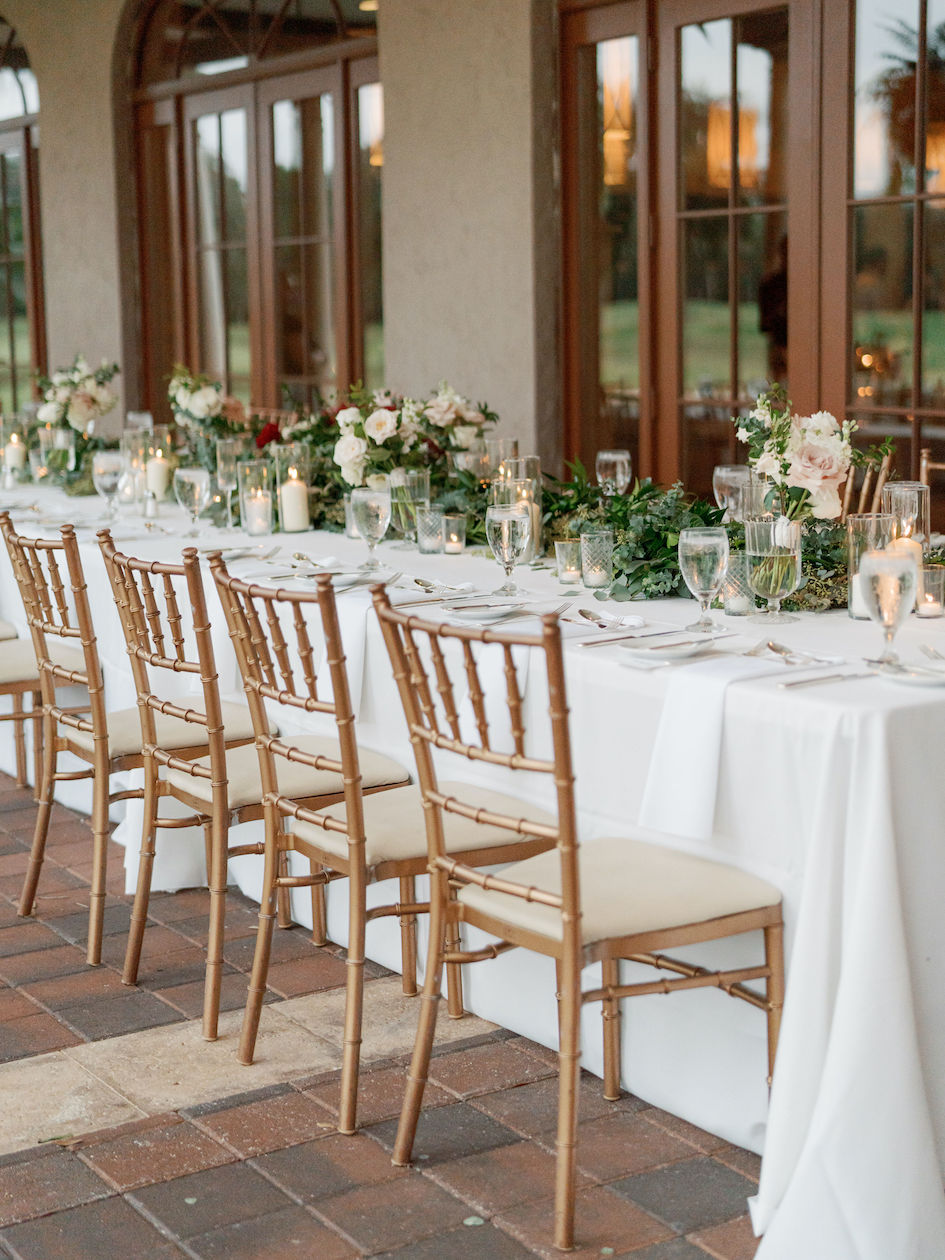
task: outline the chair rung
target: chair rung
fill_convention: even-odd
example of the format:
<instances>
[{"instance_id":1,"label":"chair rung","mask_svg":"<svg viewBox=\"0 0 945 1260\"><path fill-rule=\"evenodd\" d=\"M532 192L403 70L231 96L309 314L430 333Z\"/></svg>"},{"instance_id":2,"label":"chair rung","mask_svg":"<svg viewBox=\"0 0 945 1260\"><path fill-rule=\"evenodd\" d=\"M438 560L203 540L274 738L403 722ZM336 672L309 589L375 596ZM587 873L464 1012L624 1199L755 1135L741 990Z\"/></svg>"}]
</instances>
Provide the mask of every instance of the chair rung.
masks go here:
<instances>
[{"instance_id":1,"label":"chair rung","mask_svg":"<svg viewBox=\"0 0 945 1260\"><path fill-rule=\"evenodd\" d=\"M85 780L84 779L94 778L95 772L93 768L87 770L67 772L63 771L58 771L53 774L53 781Z\"/></svg>"},{"instance_id":2,"label":"chair rung","mask_svg":"<svg viewBox=\"0 0 945 1260\"><path fill-rule=\"evenodd\" d=\"M248 843L228 848L227 852L228 858L240 856L251 855L257 856L265 853L265 846L263 842L256 842L254 843Z\"/></svg>"},{"instance_id":3,"label":"chair rung","mask_svg":"<svg viewBox=\"0 0 945 1260\"><path fill-rule=\"evenodd\" d=\"M377 918L408 915L427 914L430 909L428 901L423 903L399 903L375 907L368 910L365 917L367 922Z\"/></svg>"}]
</instances>

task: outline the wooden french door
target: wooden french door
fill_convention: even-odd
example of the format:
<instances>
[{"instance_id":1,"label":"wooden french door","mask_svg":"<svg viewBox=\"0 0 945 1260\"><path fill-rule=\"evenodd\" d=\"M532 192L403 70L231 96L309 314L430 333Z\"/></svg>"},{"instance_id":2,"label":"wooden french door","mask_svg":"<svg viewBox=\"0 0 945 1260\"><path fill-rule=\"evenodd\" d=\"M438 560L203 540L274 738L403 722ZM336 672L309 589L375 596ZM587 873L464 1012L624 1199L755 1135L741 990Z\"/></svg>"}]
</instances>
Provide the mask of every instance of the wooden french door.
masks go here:
<instances>
[{"instance_id":1,"label":"wooden french door","mask_svg":"<svg viewBox=\"0 0 945 1260\"><path fill-rule=\"evenodd\" d=\"M786 384L797 407L815 406L819 387L817 286L819 259L815 25L812 0L662 0L656 5L640 1L566 13L562 23L564 80L565 286L567 446L587 463L602 445L630 445L640 471L666 483L680 476L691 490L709 492L713 465L737 457L731 416L772 379Z\"/></svg>"}]
</instances>

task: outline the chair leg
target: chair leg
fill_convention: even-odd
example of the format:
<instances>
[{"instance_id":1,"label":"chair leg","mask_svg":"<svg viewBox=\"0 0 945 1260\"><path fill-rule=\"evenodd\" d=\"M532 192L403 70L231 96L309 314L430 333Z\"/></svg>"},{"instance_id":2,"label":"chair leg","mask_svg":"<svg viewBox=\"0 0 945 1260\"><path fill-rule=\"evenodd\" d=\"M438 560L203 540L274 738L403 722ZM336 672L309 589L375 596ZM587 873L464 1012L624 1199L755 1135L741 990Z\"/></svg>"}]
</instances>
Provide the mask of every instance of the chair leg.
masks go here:
<instances>
[{"instance_id":1,"label":"chair leg","mask_svg":"<svg viewBox=\"0 0 945 1260\"><path fill-rule=\"evenodd\" d=\"M357 1125L357 1104L362 1033L366 921L366 879L362 854L351 851L349 886L349 934L346 964L346 994L343 1054L338 1130L345 1134L355 1133Z\"/></svg>"},{"instance_id":2,"label":"chair leg","mask_svg":"<svg viewBox=\"0 0 945 1260\"><path fill-rule=\"evenodd\" d=\"M572 1250L574 1243L574 1226L577 1114L580 1053L580 1018L581 1010L579 980L580 972L576 965L565 958L559 972L561 980L559 1010L560 1016L558 1121L556 1143L555 1206L554 1246L562 1250Z\"/></svg>"},{"instance_id":3,"label":"chair leg","mask_svg":"<svg viewBox=\"0 0 945 1260\"><path fill-rule=\"evenodd\" d=\"M146 925L155 850L158 801L157 792L157 769L148 759L144 766L143 810L141 843L136 890L132 909L122 977L122 983L133 986L137 981L141 953Z\"/></svg>"},{"instance_id":4,"label":"chair leg","mask_svg":"<svg viewBox=\"0 0 945 1260\"><path fill-rule=\"evenodd\" d=\"M255 951L240 1036L237 1058L240 1063L248 1066L252 1064L263 1002L265 997L277 900L276 879L280 855L277 845L277 831L267 818L263 877Z\"/></svg>"},{"instance_id":5,"label":"chair leg","mask_svg":"<svg viewBox=\"0 0 945 1260\"><path fill-rule=\"evenodd\" d=\"M772 1080L780 1029L785 987L784 977L783 926L780 922L764 929L765 952L766 960L770 973L767 979L766 990L768 1003L767 1018L768 1086L770 1090Z\"/></svg>"},{"instance_id":6,"label":"chair leg","mask_svg":"<svg viewBox=\"0 0 945 1260\"><path fill-rule=\"evenodd\" d=\"M26 787L26 762L25 729L26 714L25 712L22 693L13 693L12 702L16 771L16 787Z\"/></svg>"},{"instance_id":7,"label":"chair leg","mask_svg":"<svg viewBox=\"0 0 945 1260\"><path fill-rule=\"evenodd\" d=\"M428 956L414 1049L395 1143L391 1161L398 1166L407 1165L410 1160L420 1114L433 1044L439 1003L443 961L443 944L447 927L445 920L445 909L449 896L445 876L431 874L429 940Z\"/></svg>"},{"instance_id":8,"label":"chair leg","mask_svg":"<svg viewBox=\"0 0 945 1260\"><path fill-rule=\"evenodd\" d=\"M294 926L291 912L291 890L286 887L278 887L277 892L277 924L280 929L289 929ZM287 850L280 845L278 863L278 875L283 876L289 874L289 855Z\"/></svg>"},{"instance_id":9,"label":"chair leg","mask_svg":"<svg viewBox=\"0 0 945 1260\"><path fill-rule=\"evenodd\" d=\"M402 966L402 991L405 996L415 996L418 990L417 983L417 918L415 914L401 914L400 919ZM399 878L399 895L401 904L416 903L416 882L413 876Z\"/></svg>"},{"instance_id":10,"label":"chair leg","mask_svg":"<svg viewBox=\"0 0 945 1260\"><path fill-rule=\"evenodd\" d=\"M89 925L87 948L87 961L89 965L100 966L107 878L107 851L110 832L109 819L109 792L110 782L107 753L96 750L96 761L93 782L92 824L93 856L92 881L90 894Z\"/></svg>"},{"instance_id":11,"label":"chair leg","mask_svg":"<svg viewBox=\"0 0 945 1260\"><path fill-rule=\"evenodd\" d=\"M324 883L311 885L312 931L312 942L318 946L324 946L328 942L327 925L326 892ZM322 868L319 863L310 859L310 870L313 876L318 874Z\"/></svg>"},{"instance_id":12,"label":"chair leg","mask_svg":"<svg viewBox=\"0 0 945 1260\"><path fill-rule=\"evenodd\" d=\"M461 963L446 963L447 1003L447 1014L450 1019L461 1019L465 1015L463 995L463 975ZM458 924L450 919L447 923L447 937L444 943L447 951L460 951L462 943Z\"/></svg>"},{"instance_id":13,"label":"chair leg","mask_svg":"<svg viewBox=\"0 0 945 1260\"><path fill-rule=\"evenodd\" d=\"M25 917L32 913L39 879L43 863L51 809L53 801L54 777L56 766L56 752L55 727L52 719L44 714L43 723L43 761L38 790L38 807L29 861L18 908L18 914Z\"/></svg>"},{"instance_id":14,"label":"chair leg","mask_svg":"<svg viewBox=\"0 0 945 1260\"><path fill-rule=\"evenodd\" d=\"M210 825L210 863L208 878L210 903L203 1015L203 1038L210 1041L217 1039L222 974L228 863L227 858L228 822L222 811L215 804Z\"/></svg>"},{"instance_id":15,"label":"chair leg","mask_svg":"<svg viewBox=\"0 0 945 1260\"><path fill-rule=\"evenodd\" d=\"M32 696L33 752L34 770L34 797L39 802L41 790L43 769L44 732L42 703L42 693L33 691Z\"/></svg>"},{"instance_id":16,"label":"chair leg","mask_svg":"<svg viewBox=\"0 0 945 1260\"><path fill-rule=\"evenodd\" d=\"M604 1066L604 1086L603 1093L605 1100L616 1101L620 1096L621 1023L621 1004L618 998L609 998L602 1001L603 1062ZM617 986L619 982L619 959L604 959L602 963L602 979L604 986Z\"/></svg>"}]
</instances>

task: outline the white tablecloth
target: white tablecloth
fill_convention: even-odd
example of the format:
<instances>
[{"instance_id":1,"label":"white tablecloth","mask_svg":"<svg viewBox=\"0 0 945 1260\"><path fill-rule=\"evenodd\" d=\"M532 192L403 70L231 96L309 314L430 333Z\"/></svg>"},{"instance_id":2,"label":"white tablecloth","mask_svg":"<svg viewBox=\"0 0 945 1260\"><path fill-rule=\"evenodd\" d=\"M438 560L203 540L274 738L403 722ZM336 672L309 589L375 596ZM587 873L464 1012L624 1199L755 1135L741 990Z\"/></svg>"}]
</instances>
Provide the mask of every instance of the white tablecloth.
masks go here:
<instances>
[{"instance_id":1,"label":"white tablecloth","mask_svg":"<svg viewBox=\"0 0 945 1260\"><path fill-rule=\"evenodd\" d=\"M945 1209L940 1181L945 1155L945 989L938 969L945 957L945 842L945 775L938 764L945 730L945 688L909 689L878 678L821 687L780 690L788 670L733 679L719 693L722 714L713 826L709 838L674 837L673 844L750 869L783 889L788 951L788 992L770 1109L765 1086L765 1019L756 1011L710 990L627 1002L624 1018L623 1084L642 1097L765 1156L753 1220L765 1232L761 1260L928 1260L945 1255ZM669 683L678 691L685 663L648 671L628 667L621 647L585 649L569 643L566 656L581 827L584 838L635 828ZM515 951L467 973L466 992L470 1009L548 1045L556 1044L553 970L541 960ZM377 624L366 610L367 595L351 592L345 626L363 626L364 642L347 646L360 691L359 733L363 743L411 762L399 705ZM880 646L877 629L833 612L777 629L779 641L860 661ZM84 551L110 705L133 702L118 625L111 614L102 565L92 542ZM382 543L380 557L410 574L493 586L499 569L487 559L420 556ZM157 886L177 888L202 881L202 838L170 832L154 869ZM170 559L179 553L180 538L146 533L131 520L115 531L121 546L136 554ZM362 544L313 533L280 539L285 557L294 550L361 558ZM696 961L733 966L759 950L759 940L733 940L695 950ZM369 931L368 953L390 966L399 963L399 932L392 920L380 920ZM902 653L915 656L919 641L945 646L945 621L913 621L900 634ZM676 600L633 607L648 619L684 624L692 615L693 603ZM599 1012L585 1010L584 1064L599 1074L602 1061ZM339 884L328 889L331 938L345 941L346 896ZM8 566L0 569L0 614L22 625ZM535 593L552 595L561 590L549 572L524 570L516 577ZM257 859L237 859L233 875L249 893L259 885ZM743 637L727 644L736 649L758 641L765 629L719 616ZM223 688L238 691L223 630L218 637ZM132 815L118 834L129 834L129 883L133 877L138 824ZM530 731L541 723L539 686L525 695ZM61 512L75 520L89 505L62 500ZM207 530L199 543L232 542L237 536ZM677 790L684 795L691 771L680 763ZM296 916L305 921L307 894L296 897ZM13 764L11 747L0 744L4 769ZM503 787L503 778L483 769L483 780ZM594 605L586 592L574 592L577 605Z\"/></svg>"}]
</instances>

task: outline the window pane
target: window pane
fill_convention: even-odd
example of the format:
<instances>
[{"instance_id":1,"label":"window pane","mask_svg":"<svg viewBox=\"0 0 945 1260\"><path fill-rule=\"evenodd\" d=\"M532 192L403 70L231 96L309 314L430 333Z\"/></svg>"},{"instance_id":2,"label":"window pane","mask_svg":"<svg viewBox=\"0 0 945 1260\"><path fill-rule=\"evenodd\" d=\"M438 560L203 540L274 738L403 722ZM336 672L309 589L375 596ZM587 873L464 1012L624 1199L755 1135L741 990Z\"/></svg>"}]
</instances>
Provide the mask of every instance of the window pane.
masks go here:
<instances>
[{"instance_id":1,"label":"window pane","mask_svg":"<svg viewBox=\"0 0 945 1260\"><path fill-rule=\"evenodd\" d=\"M927 118L926 141L926 192L945 194L945 0L928 0L927 34L927 81L926 100Z\"/></svg>"},{"instance_id":2,"label":"window pane","mask_svg":"<svg viewBox=\"0 0 945 1260\"><path fill-rule=\"evenodd\" d=\"M788 28L787 11L783 10L740 19L737 28L736 67L738 102L738 191L741 204L760 204L780 201L785 195L784 170L787 129L787 84Z\"/></svg>"},{"instance_id":3,"label":"window pane","mask_svg":"<svg viewBox=\"0 0 945 1260\"><path fill-rule=\"evenodd\" d=\"M927 204L925 212L924 275L924 304L922 339L922 405L945 410L945 202L932 201Z\"/></svg>"},{"instance_id":4,"label":"window pane","mask_svg":"<svg viewBox=\"0 0 945 1260\"><path fill-rule=\"evenodd\" d=\"M853 314L853 398L859 400L903 406L911 405L913 334L912 297L913 210L911 205L863 206L855 210L853 223L855 274L852 298Z\"/></svg>"},{"instance_id":5,"label":"window pane","mask_svg":"<svg viewBox=\"0 0 945 1260\"><path fill-rule=\"evenodd\" d=\"M199 284L200 310L198 323L200 344L200 370L221 380L226 380L226 322L224 288L224 262L222 250L203 250L199 255Z\"/></svg>"},{"instance_id":6,"label":"window pane","mask_svg":"<svg viewBox=\"0 0 945 1260\"><path fill-rule=\"evenodd\" d=\"M682 203L685 208L694 209L727 205L732 172L731 119L732 92L731 73L731 21L720 21L683 27L681 34L680 150Z\"/></svg>"},{"instance_id":7,"label":"window pane","mask_svg":"<svg viewBox=\"0 0 945 1260\"><path fill-rule=\"evenodd\" d=\"M359 242L361 307L363 327L363 374L365 386L370 389L382 387L385 380L383 329L382 248L381 234L384 121L382 88L380 84L367 84L358 89L359 171Z\"/></svg>"},{"instance_id":8,"label":"window pane","mask_svg":"<svg viewBox=\"0 0 945 1260\"><path fill-rule=\"evenodd\" d=\"M22 256L24 248L22 204L22 166L21 153L7 149L3 155L3 180L6 217L4 236L7 249L13 254Z\"/></svg>"},{"instance_id":9,"label":"window pane","mask_svg":"<svg viewBox=\"0 0 945 1260\"><path fill-rule=\"evenodd\" d=\"M275 250L279 371L281 375L308 378L324 388L336 383L336 358L332 309L332 247L327 244L280 246Z\"/></svg>"},{"instance_id":10,"label":"window pane","mask_svg":"<svg viewBox=\"0 0 945 1260\"><path fill-rule=\"evenodd\" d=\"M220 115L221 145L223 168L224 215L223 220L224 239L230 242L241 242L246 240L246 208L248 165L246 123L246 116L244 110L229 110Z\"/></svg>"},{"instance_id":11,"label":"window pane","mask_svg":"<svg viewBox=\"0 0 945 1260\"><path fill-rule=\"evenodd\" d=\"M309 98L300 103L301 132L303 145L302 230L307 237L329 237L333 229L332 194L334 167L334 116L333 99L329 93L317 97Z\"/></svg>"},{"instance_id":12,"label":"window pane","mask_svg":"<svg viewBox=\"0 0 945 1260\"><path fill-rule=\"evenodd\" d=\"M194 125L195 141L195 162L196 214L198 238L202 244L216 244L222 239L222 219L220 199L220 140L219 119L218 115L206 115L197 119Z\"/></svg>"},{"instance_id":13,"label":"window pane","mask_svg":"<svg viewBox=\"0 0 945 1260\"><path fill-rule=\"evenodd\" d=\"M272 112L274 168L273 175L273 192L275 232L277 237L300 235L300 181L302 161L300 123L297 103L287 100L274 103Z\"/></svg>"},{"instance_id":14,"label":"window pane","mask_svg":"<svg viewBox=\"0 0 945 1260\"><path fill-rule=\"evenodd\" d=\"M5 266L0 266L0 403L5 413L14 410L13 365L11 358L11 340L13 333L12 321L13 291L11 269Z\"/></svg>"},{"instance_id":15,"label":"window pane","mask_svg":"<svg viewBox=\"0 0 945 1260\"><path fill-rule=\"evenodd\" d=\"M227 284L227 345L229 370L227 380L227 391L248 403L250 399L250 358L247 275L247 258L245 249L227 249L224 254Z\"/></svg>"},{"instance_id":16,"label":"window pane","mask_svg":"<svg viewBox=\"0 0 945 1260\"><path fill-rule=\"evenodd\" d=\"M915 138L917 29L919 8L916 0L895 7L889 0L858 0L856 14L854 196L865 197L910 193L915 187L914 146Z\"/></svg>"},{"instance_id":17,"label":"window pane","mask_svg":"<svg viewBox=\"0 0 945 1260\"><path fill-rule=\"evenodd\" d=\"M31 356L28 320L25 267L21 261L12 265L10 269L11 301L13 325L13 369L18 405L29 399L29 386L31 367Z\"/></svg>"},{"instance_id":18,"label":"window pane","mask_svg":"<svg viewBox=\"0 0 945 1260\"><path fill-rule=\"evenodd\" d=\"M738 392L741 399L753 399L765 386L766 382L787 384L787 221L783 213L745 215L738 222L739 263L738 348L739 376Z\"/></svg>"},{"instance_id":19,"label":"window pane","mask_svg":"<svg viewBox=\"0 0 945 1260\"><path fill-rule=\"evenodd\" d=\"M692 220L682 223L684 268L682 290L684 295L682 329L683 389L685 394L711 398L731 396L730 367L731 330L728 279L728 218L722 216Z\"/></svg>"}]
</instances>

